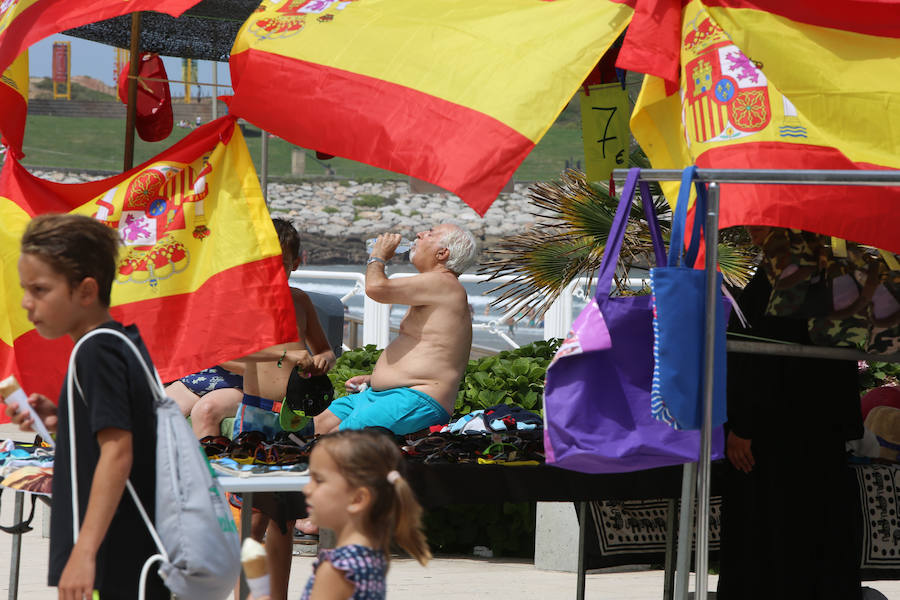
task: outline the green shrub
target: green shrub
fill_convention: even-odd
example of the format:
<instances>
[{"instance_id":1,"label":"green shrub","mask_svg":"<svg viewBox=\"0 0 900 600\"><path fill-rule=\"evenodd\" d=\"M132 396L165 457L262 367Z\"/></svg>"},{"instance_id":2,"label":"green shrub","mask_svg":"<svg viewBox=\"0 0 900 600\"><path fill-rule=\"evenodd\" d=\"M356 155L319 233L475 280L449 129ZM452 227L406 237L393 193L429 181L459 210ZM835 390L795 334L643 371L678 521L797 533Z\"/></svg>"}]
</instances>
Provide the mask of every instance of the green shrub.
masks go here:
<instances>
[{"instance_id":1,"label":"green shrub","mask_svg":"<svg viewBox=\"0 0 900 600\"><path fill-rule=\"evenodd\" d=\"M889 363L881 362L867 361L862 363L859 376L860 386L863 393L870 389L886 385L897 384L900 379L900 363Z\"/></svg>"},{"instance_id":2,"label":"green shrub","mask_svg":"<svg viewBox=\"0 0 900 600\"><path fill-rule=\"evenodd\" d=\"M547 341L538 341L514 350L503 351L495 355L469 361L457 398L455 408L456 416L467 414L475 410L484 409L497 404L512 404L520 406L527 410L542 414L542 406L544 383L547 368L560 343L559 338Z\"/></svg>"},{"instance_id":3,"label":"green shrub","mask_svg":"<svg viewBox=\"0 0 900 600\"><path fill-rule=\"evenodd\" d=\"M395 203L388 198L375 194L363 194L352 199L352 205L359 207L377 208Z\"/></svg>"},{"instance_id":4,"label":"green shrub","mask_svg":"<svg viewBox=\"0 0 900 600\"><path fill-rule=\"evenodd\" d=\"M339 209L335 207L331 206L326 206L322 208L322 211L328 214L333 214L339 212Z\"/></svg>"}]
</instances>

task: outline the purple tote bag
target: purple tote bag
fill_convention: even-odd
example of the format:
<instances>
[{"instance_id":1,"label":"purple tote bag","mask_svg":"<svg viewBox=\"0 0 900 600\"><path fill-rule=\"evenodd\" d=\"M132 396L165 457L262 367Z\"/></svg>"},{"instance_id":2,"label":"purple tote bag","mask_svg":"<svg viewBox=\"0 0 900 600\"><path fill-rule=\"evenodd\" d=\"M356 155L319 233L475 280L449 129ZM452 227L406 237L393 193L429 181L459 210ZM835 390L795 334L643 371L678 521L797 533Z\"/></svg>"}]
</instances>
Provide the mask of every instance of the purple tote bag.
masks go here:
<instances>
[{"instance_id":1,"label":"purple tote bag","mask_svg":"<svg viewBox=\"0 0 900 600\"><path fill-rule=\"evenodd\" d=\"M623 239L640 169L631 169L625 183L598 274L595 301L607 330L596 332L602 339L608 334L610 343L595 345L604 349L558 354L548 369L544 394L545 450L547 464L586 473L618 473L695 462L699 458L700 432L675 430L651 416L650 396L653 367L653 340L651 295L610 297L609 293ZM644 211L651 231L657 264L666 265L665 252L647 184L642 182L640 187ZM724 441L721 427L713 431L712 458L722 458Z\"/></svg>"}]
</instances>

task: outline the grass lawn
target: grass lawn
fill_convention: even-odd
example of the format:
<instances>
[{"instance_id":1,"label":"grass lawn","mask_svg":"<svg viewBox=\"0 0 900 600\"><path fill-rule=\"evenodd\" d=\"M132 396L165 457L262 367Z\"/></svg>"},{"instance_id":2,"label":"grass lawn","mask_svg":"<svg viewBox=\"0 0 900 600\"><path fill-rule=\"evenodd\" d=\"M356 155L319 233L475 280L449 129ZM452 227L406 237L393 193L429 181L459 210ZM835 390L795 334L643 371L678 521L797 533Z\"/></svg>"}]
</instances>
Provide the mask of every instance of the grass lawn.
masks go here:
<instances>
[{"instance_id":1,"label":"grass lawn","mask_svg":"<svg viewBox=\"0 0 900 600\"><path fill-rule=\"evenodd\" d=\"M91 118L75 118L28 115L24 145L25 157L22 162L27 166L118 171L122 170L125 123L123 119ZM550 180L557 177L565 166L566 161L583 163L580 117L576 103L572 103L564 112L518 169L514 178L518 181ZM316 160L314 151L304 150L306 154L306 177L333 177L353 179L401 179L405 176L341 158L322 161ZM292 145L278 138L269 138L269 173L271 177L290 177ZM168 139L162 142L148 143L136 138L135 165L140 163L162 152L187 135L191 130L176 127ZM245 135L250 152L258 171L261 157L261 134L255 127L247 126ZM328 168L334 169L329 175Z\"/></svg>"}]
</instances>

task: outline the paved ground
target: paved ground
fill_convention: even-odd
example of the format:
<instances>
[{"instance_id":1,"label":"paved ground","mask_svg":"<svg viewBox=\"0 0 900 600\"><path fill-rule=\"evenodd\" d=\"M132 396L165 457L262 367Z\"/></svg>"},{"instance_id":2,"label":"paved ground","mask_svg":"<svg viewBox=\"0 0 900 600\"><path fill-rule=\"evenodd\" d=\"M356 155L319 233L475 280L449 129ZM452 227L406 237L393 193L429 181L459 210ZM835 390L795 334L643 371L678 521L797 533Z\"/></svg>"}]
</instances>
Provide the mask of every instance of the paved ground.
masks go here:
<instances>
[{"instance_id":1,"label":"paved ground","mask_svg":"<svg viewBox=\"0 0 900 600\"><path fill-rule=\"evenodd\" d=\"M537 570L529 561L510 559L489 559L441 556L435 559L426 568L411 559L394 558L388 577L388 597L394 600L420 600L425 597L446 600L480 598L495 600L549 600L575 598L576 578L573 573ZM635 567L631 570L617 569L587 575L586 598L593 600L656 600L662 597L663 572ZM46 585L48 542L42 531L46 510L39 501L33 525L35 529L22 537L22 564L19 576L19 598L26 600L51 600L57 598L56 590ZM294 556L289 598L298 599L310 572L313 558ZM11 536L0 534L0 600L7 598L10 584L9 567L12 549ZM891 599L900 599L900 581L867 583ZM12 522L13 496L7 491L0 502L0 524L6 525ZM0 439L22 439L15 430L6 425L0 425ZM717 579L712 576L708 587L715 589Z\"/></svg>"}]
</instances>

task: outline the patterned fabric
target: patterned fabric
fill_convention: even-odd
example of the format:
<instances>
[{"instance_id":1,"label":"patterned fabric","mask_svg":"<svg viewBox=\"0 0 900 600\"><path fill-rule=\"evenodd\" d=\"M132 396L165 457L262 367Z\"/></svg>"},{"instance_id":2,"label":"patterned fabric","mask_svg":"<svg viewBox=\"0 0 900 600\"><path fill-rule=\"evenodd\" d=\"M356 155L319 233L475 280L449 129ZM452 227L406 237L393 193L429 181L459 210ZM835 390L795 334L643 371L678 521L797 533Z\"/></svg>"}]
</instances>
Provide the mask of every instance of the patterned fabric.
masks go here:
<instances>
[{"instance_id":1,"label":"patterned fabric","mask_svg":"<svg viewBox=\"0 0 900 600\"><path fill-rule=\"evenodd\" d=\"M861 515L864 523L860 566L865 579L896 578L900 573L900 522L897 515L897 507L900 502L900 468L894 465L882 465L872 464L853 467L858 481Z\"/></svg>"},{"instance_id":2,"label":"patterned fabric","mask_svg":"<svg viewBox=\"0 0 900 600\"><path fill-rule=\"evenodd\" d=\"M385 581L387 566L386 558L383 552L359 545L348 545L337 548L322 550L313 565L313 573L310 577L300 600L309 600L314 583L316 570L321 563L326 561L331 562L334 567L345 572L346 579L356 586L350 600L384 600L386 596L386 588Z\"/></svg>"},{"instance_id":3,"label":"patterned fabric","mask_svg":"<svg viewBox=\"0 0 900 600\"><path fill-rule=\"evenodd\" d=\"M587 536L585 544L586 560L585 566L589 569L634 564L662 563L665 559L667 532L667 523L670 505L667 499L650 500L604 501L591 501L588 506L587 523ZM709 547L711 554L715 557L719 551L720 541L721 506L722 500L720 496L712 496L710 500Z\"/></svg>"},{"instance_id":4,"label":"patterned fabric","mask_svg":"<svg viewBox=\"0 0 900 600\"><path fill-rule=\"evenodd\" d=\"M214 366L181 378L180 381L192 392L201 397L208 393L217 389L230 388L235 388L242 389L243 385L243 380L242 376L231 372L219 366Z\"/></svg>"}]
</instances>

